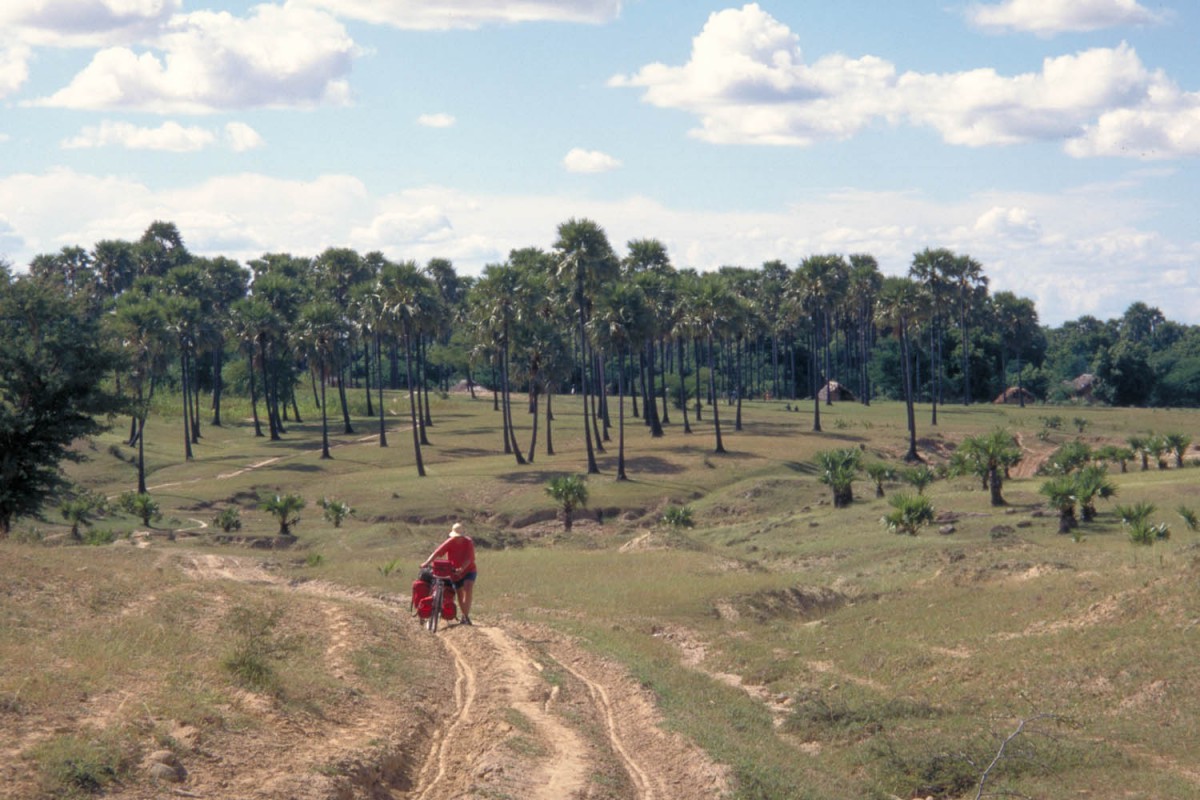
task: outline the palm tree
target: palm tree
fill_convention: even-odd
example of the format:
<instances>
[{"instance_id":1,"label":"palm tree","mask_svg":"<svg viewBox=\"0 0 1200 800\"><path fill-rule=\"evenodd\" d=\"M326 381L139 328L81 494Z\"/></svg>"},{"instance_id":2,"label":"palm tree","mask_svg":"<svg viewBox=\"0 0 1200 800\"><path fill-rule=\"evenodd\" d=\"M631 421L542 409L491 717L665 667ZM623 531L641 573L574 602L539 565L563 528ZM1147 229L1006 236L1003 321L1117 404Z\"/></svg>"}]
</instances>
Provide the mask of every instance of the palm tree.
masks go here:
<instances>
[{"instance_id":1,"label":"palm tree","mask_svg":"<svg viewBox=\"0 0 1200 800\"><path fill-rule=\"evenodd\" d=\"M1096 514L1095 503L1096 499L1108 499L1116 495L1117 487L1107 476L1107 467L1103 465L1090 464L1080 469L1074 476L1075 488L1075 494L1078 502L1082 520L1086 522L1094 520Z\"/></svg>"},{"instance_id":2,"label":"palm tree","mask_svg":"<svg viewBox=\"0 0 1200 800\"><path fill-rule=\"evenodd\" d=\"M856 448L846 448L829 451L821 451L816 454L815 460L819 470L819 480L832 490L834 508L848 507L853 501L853 482L861 465L861 451Z\"/></svg>"},{"instance_id":3,"label":"palm tree","mask_svg":"<svg viewBox=\"0 0 1200 800\"><path fill-rule=\"evenodd\" d=\"M1181 433L1168 433L1163 438L1164 444L1167 451L1173 453L1175 458L1175 466L1178 468L1184 468L1184 456L1191 443L1191 437Z\"/></svg>"},{"instance_id":4,"label":"palm tree","mask_svg":"<svg viewBox=\"0 0 1200 800\"><path fill-rule=\"evenodd\" d=\"M588 474L599 474L599 469L595 456L597 442L593 443L593 426L589 424L589 401L593 383L588 377L590 359L586 329L590 310L596 294L600 288L610 283L617 273L617 259L602 228L590 220L572 218L558 227L558 239L554 246L557 258L557 277L565 285L571 287L573 303L578 312L577 334L582 357L580 363L581 388ZM599 394L601 382L597 379L595 389Z\"/></svg>"},{"instance_id":5,"label":"palm tree","mask_svg":"<svg viewBox=\"0 0 1200 800\"><path fill-rule=\"evenodd\" d=\"M721 276L716 273L706 273L701 277L697 292L691 299L695 321L705 340L708 357L710 395L713 399L713 411L715 442L714 453L722 454L726 452L723 444L715 380L716 366L714 356L715 340L722 331L726 321L736 313L736 300L727 290Z\"/></svg>"},{"instance_id":6,"label":"palm tree","mask_svg":"<svg viewBox=\"0 0 1200 800\"><path fill-rule=\"evenodd\" d=\"M993 507L1007 505L1001 491L1008 469L1018 463L1022 456L1021 450L1014 436L1006 430L998 428L987 434L971 437L964 440L958 451L990 490L990 502Z\"/></svg>"},{"instance_id":7,"label":"palm tree","mask_svg":"<svg viewBox=\"0 0 1200 800\"><path fill-rule=\"evenodd\" d=\"M588 496L588 491L584 477L575 475L557 476L550 480L546 487L546 491L559 505L563 513L564 529L569 532L572 528L574 511L578 508L586 507Z\"/></svg>"},{"instance_id":8,"label":"palm tree","mask_svg":"<svg viewBox=\"0 0 1200 800\"><path fill-rule=\"evenodd\" d=\"M260 509L275 517L279 523L279 536L294 537L291 528L300 522L300 512L306 504L302 496L291 494L276 494L260 498Z\"/></svg>"},{"instance_id":9,"label":"palm tree","mask_svg":"<svg viewBox=\"0 0 1200 800\"><path fill-rule=\"evenodd\" d=\"M1071 476L1061 475L1044 482L1038 491L1047 497L1051 506L1057 510L1059 515L1059 524L1058 533L1063 534L1070 533L1077 525L1075 511L1077 499L1076 494L1076 482Z\"/></svg>"},{"instance_id":10,"label":"palm tree","mask_svg":"<svg viewBox=\"0 0 1200 800\"><path fill-rule=\"evenodd\" d=\"M934 509L929 499L921 495L895 494L889 500L889 504L893 507L893 511L885 515L882 519L883 524L893 533L916 536L923 527L935 519Z\"/></svg>"},{"instance_id":11,"label":"palm tree","mask_svg":"<svg viewBox=\"0 0 1200 800\"><path fill-rule=\"evenodd\" d=\"M638 351L649 337L653 327L652 312L647 304L646 297L637 283L619 283L601 301L592 320L596 340L601 348L614 353L617 359L618 397L618 444L617 481L627 480L625 464L624 409L625 387L625 360L631 352ZM651 397L647 402L647 414L656 403Z\"/></svg>"},{"instance_id":12,"label":"palm tree","mask_svg":"<svg viewBox=\"0 0 1200 800\"><path fill-rule=\"evenodd\" d=\"M418 477L426 476L421 448L422 443L419 429L423 422L418 416L418 401L413 360L413 353L421 311L421 295L429 289L427 278L422 275L414 262L409 261L398 264L385 264L380 273L380 283L385 312L393 325L403 335L409 400L410 422L412 429L414 456Z\"/></svg>"},{"instance_id":13,"label":"palm tree","mask_svg":"<svg viewBox=\"0 0 1200 800\"><path fill-rule=\"evenodd\" d=\"M1147 437L1139 436L1129 436L1126 440L1130 448L1141 461L1141 469L1144 471L1148 470L1148 461L1149 453L1147 447Z\"/></svg>"},{"instance_id":14,"label":"palm tree","mask_svg":"<svg viewBox=\"0 0 1200 800\"><path fill-rule=\"evenodd\" d=\"M306 356L310 359L313 369L319 373L322 426L322 459L332 459L329 446L326 388L329 381L330 366L341 343L347 334L340 311L332 302L316 300L301 308L299 342Z\"/></svg>"},{"instance_id":15,"label":"palm tree","mask_svg":"<svg viewBox=\"0 0 1200 800\"><path fill-rule=\"evenodd\" d=\"M904 458L908 463L921 460L916 448L915 404L911 364L910 344L910 332L913 322L920 312L921 304L921 292L917 284L909 278L889 277L885 280L878 299L878 312L881 323L891 328L899 342L909 438L909 446Z\"/></svg>"},{"instance_id":16,"label":"palm tree","mask_svg":"<svg viewBox=\"0 0 1200 800\"><path fill-rule=\"evenodd\" d=\"M897 475L894 467L883 462L871 462L865 465L864 470L868 476L875 484L876 499L885 497L884 484L886 482L895 480Z\"/></svg>"}]
</instances>

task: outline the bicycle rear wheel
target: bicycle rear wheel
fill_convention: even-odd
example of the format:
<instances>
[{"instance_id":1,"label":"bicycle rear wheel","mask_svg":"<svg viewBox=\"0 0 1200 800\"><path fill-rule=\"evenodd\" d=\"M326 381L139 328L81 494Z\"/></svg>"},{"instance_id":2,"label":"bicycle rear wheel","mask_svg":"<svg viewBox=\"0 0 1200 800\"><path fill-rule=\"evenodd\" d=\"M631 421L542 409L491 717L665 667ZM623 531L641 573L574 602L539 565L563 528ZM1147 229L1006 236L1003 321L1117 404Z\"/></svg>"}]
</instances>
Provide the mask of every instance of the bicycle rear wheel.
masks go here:
<instances>
[{"instance_id":1,"label":"bicycle rear wheel","mask_svg":"<svg viewBox=\"0 0 1200 800\"><path fill-rule=\"evenodd\" d=\"M438 628L444 594L444 584L440 579L436 579L436 583L433 593L433 609L428 621L428 628L431 633L436 633Z\"/></svg>"}]
</instances>

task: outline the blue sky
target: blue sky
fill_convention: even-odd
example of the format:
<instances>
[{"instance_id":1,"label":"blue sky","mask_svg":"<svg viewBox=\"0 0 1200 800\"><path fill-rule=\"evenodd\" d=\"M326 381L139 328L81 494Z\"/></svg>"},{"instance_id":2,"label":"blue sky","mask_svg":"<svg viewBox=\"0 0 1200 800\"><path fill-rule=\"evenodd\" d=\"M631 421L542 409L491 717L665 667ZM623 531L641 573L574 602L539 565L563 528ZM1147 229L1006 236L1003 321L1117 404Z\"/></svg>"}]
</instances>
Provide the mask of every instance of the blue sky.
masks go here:
<instances>
[{"instance_id":1,"label":"blue sky","mask_svg":"<svg viewBox=\"0 0 1200 800\"><path fill-rule=\"evenodd\" d=\"M992 287L1035 299L1043 322L1118 316L1136 299L1158 307L1171 319L1200 325L1200 64L1200 5L1192 0L981 0L716 3L705 0L294 0L257 4L220 0L3 0L0 23L0 256L20 268L36 254L110 238L137 238L155 218L175 221L193 253L249 259L273 250L313 255L330 245L382 251L393 259L447 258L471 275L520 246L551 247L558 223L589 216L604 226L619 253L629 239L655 237L667 244L675 265L704 270L781 259L793 266L811 253L872 253L887 274L901 274L924 247L947 247L981 261Z\"/></svg>"}]
</instances>

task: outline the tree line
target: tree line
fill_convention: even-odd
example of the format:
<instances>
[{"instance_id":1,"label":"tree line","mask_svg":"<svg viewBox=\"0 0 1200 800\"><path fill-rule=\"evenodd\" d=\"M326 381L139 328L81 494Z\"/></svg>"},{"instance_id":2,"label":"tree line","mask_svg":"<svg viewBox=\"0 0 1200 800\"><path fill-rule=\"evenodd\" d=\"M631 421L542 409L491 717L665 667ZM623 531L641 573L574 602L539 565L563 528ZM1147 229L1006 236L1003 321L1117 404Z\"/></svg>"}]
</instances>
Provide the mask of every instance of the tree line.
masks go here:
<instances>
[{"instance_id":1,"label":"tree line","mask_svg":"<svg viewBox=\"0 0 1200 800\"><path fill-rule=\"evenodd\" d=\"M137 450L137 492L145 494L144 443L146 418L157 393L180 397L179 435L185 460L202 436L201 417L219 426L226 391L249 399L254 435L280 439L300 416L299 394L310 391L322 418L322 456L328 458L330 425L353 434L350 393L359 393L382 447L388 447L383 390L406 392L416 472L425 475L422 453L434 424L430 394L453 386L486 387L500 416L499 446L521 464L553 451L552 406L556 394L572 393L582 402L588 473L599 473L596 457L617 437L617 479L625 479L624 435L626 395L634 416L657 438L677 414L682 432L710 414L714 452L724 452L723 426L741 429L743 399L808 400L814 431L821 431L821 407L837 398L905 400L911 459L916 457L916 403L929 404L931 426L942 404L987 401L1015 385L1017 398L1070 399L1077 376L1089 374L1089 399L1120 404L1195 405L1200 398L1200 333L1136 301L1120 319L1103 322L1087 316L1054 329L1040 325L1034 302L1007 292L990 293L981 263L943 248L919 251L905 276L884 276L871 254L816 254L792 266L774 260L755 268L729 266L705 273L674 265L664 244L653 238L629 240L621 257L594 220L571 219L559 225L552 249L519 248L475 277L459 274L449 260L393 261L379 253L332 247L314 257L270 252L247 262L190 254L176 225L156 220L137 241L110 240L36 256L23 276L0 263L3 378L3 495L44 496L72 438L95 430L88 414L121 406L128 414L128 443ZM77 416L45 416L38 406L47 395L29 388L53 375L75 389ZM0 532L29 505L0 498ZM22 458L52 468L21 490ZM52 363L64 342L79 348L79 358ZM530 420L518 432L512 408L523 404ZM58 332L48 330L51 318L66 320Z\"/></svg>"}]
</instances>

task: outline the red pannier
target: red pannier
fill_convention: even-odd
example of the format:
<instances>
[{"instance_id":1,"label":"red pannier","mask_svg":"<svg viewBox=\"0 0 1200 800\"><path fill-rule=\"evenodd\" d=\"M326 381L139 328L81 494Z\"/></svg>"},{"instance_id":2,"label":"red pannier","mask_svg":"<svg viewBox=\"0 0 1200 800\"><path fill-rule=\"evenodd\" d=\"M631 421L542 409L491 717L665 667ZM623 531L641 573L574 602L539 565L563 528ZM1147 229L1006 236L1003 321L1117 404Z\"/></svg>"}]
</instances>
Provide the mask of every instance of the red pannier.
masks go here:
<instances>
[{"instance_id":1,"label":"red pannier","mask_svg":"<svg viewBox=\"0 0 1200 800\"><path fill-rule=\"evenodd\" d=\"M432 586L430 581L426 580L423 573L422 576L412 582L411 608L419 608L421 600L432 595Z\"/></svg>"},{"instance_id":2,"label":"red pannier","mask_svg":"<svg viewBox=\"0 0 1200 800\"><path fill-rule=\"evenodd\" d=\"M427 619L432 615L433 609L433 600L432 596L426 596L417 601L416 606L418 614L421 619Z\"/></svg>"}]
</instances>

